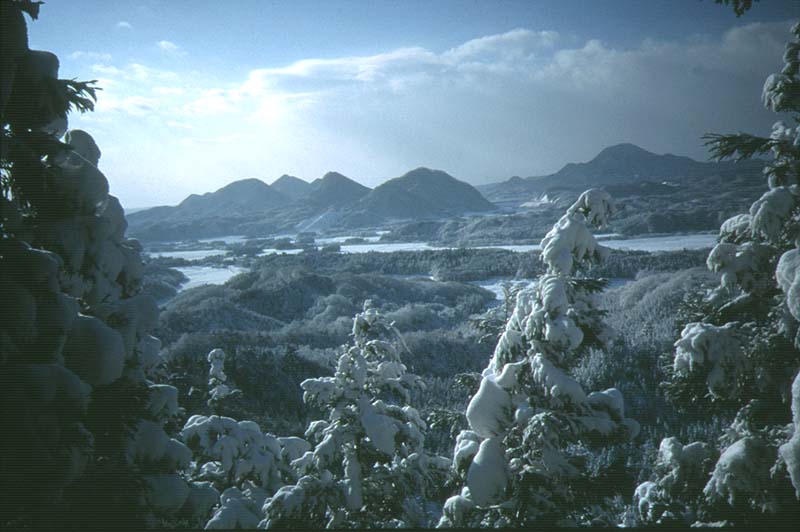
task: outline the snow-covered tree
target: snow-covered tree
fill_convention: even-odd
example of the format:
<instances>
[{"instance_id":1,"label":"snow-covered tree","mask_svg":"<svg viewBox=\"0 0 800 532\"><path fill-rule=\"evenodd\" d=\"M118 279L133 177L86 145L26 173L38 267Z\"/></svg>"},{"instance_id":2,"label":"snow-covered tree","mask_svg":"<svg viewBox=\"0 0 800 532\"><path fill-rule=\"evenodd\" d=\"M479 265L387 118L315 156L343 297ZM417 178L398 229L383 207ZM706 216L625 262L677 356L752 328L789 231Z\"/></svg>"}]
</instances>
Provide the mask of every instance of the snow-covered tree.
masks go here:
<instances>
[{"instance_id":1,"label":"snow-covered tree","mask_svg":"<svg viewBox=\"0 0 800 532\"><path fill-rule=\"evenodd\" d=\"M428 524L422 504L429 477L445 471L449 460L429 455L424 451L424 433L426 426L416 409L408 405L410 389L419 384L418 378L407 372L396 346L400 334L367 301L363 312L355 316L352 335L354 342L341 356L334 376L304 380L304 402L327 411L327 417L310 423L304 436L315 445L291 463L299 478L296 484L283 487L263 505L265 516L259 527L350 527L423 526Z\"/></svg>"},{"instance_id":2,"label":"snow-covered tree","mask_svg":"<svg viewBox=\"0 0 800 532\"><path fill-rule=\"evenodd\" d=\"M657 479L639 487L636 495L642 519L647 522L671 519L747 523L749 519L782 521L800 516L798 464L800 460L797 432L797 376L800 365L800 127L800 22L792 27L793 40L787 44L782 73L769 76L764 85L763 104L773 112L793 114L793 127L776 121L769 139L745 134L706 136L714 157L742 160L758 154L772 155L764 169L769 188L745 213L732 217L721 225L718 241L706 260L710 269L721 274L721 285L707 294L704 299L688 310L690 318L676 342L670 381L666 385L667 394L681 405L735 411L735 418L718 442L697 442L684 446L670 437L660 447L684 450L666 452ZM694 472L690 483L673 482L687 468Z\"/></svg>"},{"instance_id":3,"label":"snow-covered tree","mask_svg":"<svg viewBox=\"0 0 800 532\"><path fill-rule=\"evenodd\" d=\"M0 374L0 422L3 427L0 446L0 513L3 524L79 526L91 518L93 527L156 524L160 517L172 515L183 507L190 488L177 472L190 464L191 451L166 433L178 412L177 389L151 382L152 369L159 361L160 342L150 335L159 314L154 300L140 294L142 271L141 248L137 241L125 238L126 223L120 202L108 193L108 182L98 167L101 153L90 134L79 130L68 131L67 115L70 110L91 111L96 89L89 83L58 79L59 58L49 52L29 50L24 12L36 19L40 3L27 0L0 0L2 126L0 130L0 282Z\"/></svg>"},{"instance_id":4,"label":"snow-covered tree","mask_svg":"<svg viewBox=\"0 0 800 532\"><path fill-rule=\"evenodd\" d=\"M589 501L581 465L580 449L629 440L639 432L638 423L625 417L622 394L615 388L587 394L569 372L579 357L590 346L606 345L612 334L602 322L603 313L598 307L597 294L604 286L604 281L575 276L576 269L603 260L608 250L596 242L590 231L590 226L604 227L612 211L612 203L607 193L597 188L583 193L543 239L541 258L547 266L547 273L517 294L515 308L498 342L492 358L483 373L479 388L467 407L466 415L470 428L458 435L451 465L465 483L461 493L447 500L439 526L502 526L525 527L535 524L579 522L582 503Z\"/></svg>"},{"instance_id":5,"label":"snow-covered tree","mask_svg":"<svg viewBox=\"0 0 800 532\"><path fill-rule=\"evenodd\" d=\"M209 385L209 397L207 404L213 407L226 398L242 393L239 389L231 388L227 383L227 376L224 371L224 363L226 356L224 351L220 349L214 349L208 353L207 359L210 365L208 387Z\"/></svg>"},{"instance_id":6,"label":"snow-covered tree","mask_svg":"<svg viewBox=\"0 0 800 532\"><path fill-rule=\"evenodd\" d=\"M307 441L294 437L277 437L270 433L264 433L258 424L249 420L238 421L229 417L214 414L210 415L192 415L186 422L179 436L193 452L193 460L187 474L193 481L192 491L182 514L193 526L203 526L208 529L255 528L261 519L261 508L266 498L288 482L297 481L289 464L311 448ZM224 370L225 351L214 348L207 356L209 363L209 406L216 408L237 390L231 388Z\"/></svg>"}]
</instances>

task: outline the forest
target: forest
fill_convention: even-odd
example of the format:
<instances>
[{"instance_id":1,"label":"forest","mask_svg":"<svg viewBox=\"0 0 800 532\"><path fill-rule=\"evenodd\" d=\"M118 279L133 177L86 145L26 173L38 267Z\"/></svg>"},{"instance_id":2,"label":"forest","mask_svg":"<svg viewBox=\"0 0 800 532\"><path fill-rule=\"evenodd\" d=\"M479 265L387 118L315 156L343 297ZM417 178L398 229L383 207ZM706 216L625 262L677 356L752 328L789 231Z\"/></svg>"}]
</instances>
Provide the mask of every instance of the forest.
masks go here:
<instances>
[{"instance_id":1,"label":"forest","mask_svg":"<svg viewBox=\"0 0 800 532\"><path fill-rule=\"evenodd\" d=\"M335 245L312 247L296 254L260 254L264 246L296 247L278 236L228 245L227 254L194 260L156 256L127 234L127 218L102 169L101 148L87 131L68 128L70 115L93 112L101 88L94 82L60 78L58 56L29 48L28 25L39 19L41 1L0 0L0 111L0 311L0 526L9 529L522 528L574 526L632 527L790 526L800 520L800 21L788 33L782 70L766 79L760 102L778 117L769 136L710 133L704 138L714 159L764 162L760 186L748 184L751 197L713 211L721 195L687 211L677 205L655 230L658 219L625 218L625 202L616 200L613 187L594 187L545 208L547 215L507 217L504 232L540 239L540 249L520 253L502 249L440 249L346 254ZM677 218L718 231L711 249L648 252L608 248L599 237L619 215L632 233L668 231ZM391 233L445 243L483 244L494 229L474 222L408 224ZM220 265L233 257L246 270L223 283L182 290L187 277L175 268L188 265ZM508 279L500 299L478 283L489 278ZM746 16L752 2L733 0L721 8Z\"/></svg>"}]
</instances>

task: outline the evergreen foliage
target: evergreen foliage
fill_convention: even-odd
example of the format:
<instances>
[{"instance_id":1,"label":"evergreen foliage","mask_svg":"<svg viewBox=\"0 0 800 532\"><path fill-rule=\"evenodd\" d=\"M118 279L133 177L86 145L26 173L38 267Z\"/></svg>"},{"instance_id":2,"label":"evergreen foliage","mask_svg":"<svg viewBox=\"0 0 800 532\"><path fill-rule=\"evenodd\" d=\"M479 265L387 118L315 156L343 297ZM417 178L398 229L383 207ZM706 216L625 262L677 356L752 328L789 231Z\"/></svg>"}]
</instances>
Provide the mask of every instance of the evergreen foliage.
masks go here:
<instances>
[{"instance_id":1,"label":"evergreen foliage","mask_svg":"<svg viewBox=\"0 0 800 532\"><path fill-rule=\"evenodd\" d=\"M15 526L85 526L89 514L95 527L119 528L158 524L182 508L190 487L176 472L189 465L190 450L167 434L178 412L177 389L152 382L161 342L150 335L157 322L158 310L152 299L140 293L143 270L139 242L125 238L126 223L120 202L108 193L108 182L98 167L101 152L88 132L68 130L67 113L92 110L97 89L92 82L58 79L58 58L50 52L29 50L24 12L36 19L40 3L23 0L1 0L2 44L0 51L0 115L0 314L0 423L4 427L0 442L0 524Z\"/></svg>"},{"instance_id":2,"label":"evergreen foliage","mask_svg":"<svg viewBox=\"0 0 800 532\"><path fill-rule=\"evenodd\" d=\"M587 394L569 372L590 346L605 346L612 336L602 322L603 312L598 308L596 295L606 283L602 280L575 276L577 267L599 262L609 253L589 232L589 226L604 227L613 209L609 195L599 189L585 191L542 241L542 258L548 271L529 287L516 294L516 304L465 414L471 428L458 434L451 465L463 484L462 492L447 500L439 527L459 526L528 527L537 524L575 524L599 518L591 508L604 501L593 493L585 472L585 450L635 438L640 428L635 421L625 417L622 395L616 388Z\"/></svg>"},{"instance_id":3,"label":"evergreen foliage","mask_svg":"<svg viewBox=\"0 0 800 532\"><path fill-rule=\"evenodd\" d=\"M787 43L782 73L771 75L765 82L762 99L765 106L775 112L792 114L794 127L776 121L769 139L746 134L705 136L715 158L747 159L763 153L772 155L764 170L770 189L753 203L748 213L737 215L722 224L717 244L707 258L708 269L721 273L721 285L695 298L684 308L685 322L670 368L672 377L664 384L668 396L678 404L717 412L736 411L735 418L718 442L695 442L685 446L672 437L661 443L655 480L640 485L635 496L642 521L659 523L726 522L734 524L784 523L798 518L800 448L797 433L798 369L800 365L800 175L800 77L800 22L792 27L793 40Z\"/></svg>"}]
</instances>

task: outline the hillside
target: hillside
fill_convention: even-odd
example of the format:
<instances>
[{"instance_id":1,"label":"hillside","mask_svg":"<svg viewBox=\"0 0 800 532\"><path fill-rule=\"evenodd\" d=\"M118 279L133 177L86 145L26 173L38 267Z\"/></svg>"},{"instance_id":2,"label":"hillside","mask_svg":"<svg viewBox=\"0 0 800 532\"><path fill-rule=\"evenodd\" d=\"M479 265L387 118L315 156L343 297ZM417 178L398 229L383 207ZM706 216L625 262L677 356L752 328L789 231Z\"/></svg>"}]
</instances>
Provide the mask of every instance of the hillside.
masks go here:
<instances>
[{"instance_id":1,"label":"hillside","mask_svg":"<svg viewBox=\"0 0 800 532\"><path fill-rule=\"evenodd\" d=\"M295 200L307 195L311 189L311 185L307 182L294 176L284 174L270 185L272 189L279 192L288 198Z\"/></svg>"},{"instance_id":2,"label":"hillside","mask_svg":"<svg viewBox=\"0 0 800 532\"><path fill-rule=\"evenodd\" d=\"M722 178L723 182L734 180L760 183L763 161L725 162L700 162L687 157L668 154L660 155L650 152L630 143L625 143L606 148L591 160L584 163L569 163L556 173L546 176L522 178L515 176L504 182L482 185L477 187L486 198L499 205L517 207L526 202L548 195L550 199L564 191L572 192L592 186L616 187L615 192L609 189L609 193L643 193L647 196L656 189L663 188L662 181L707 189L711 181Z\"/></svg>"},{"instance_id":3,"label":"hillside","mask_svg":"<svg viewBox=\"0 0 800 532\"><path fill-rule=\"evenodd\" d=\"M328 172L321 178L314 181L310 184L309 192L304 196L304 201L319 207L337 207L353 203L369 193L370 189L339 173L335 172Z\"/></svg>"},{"instance_id":4,"label":"hillside","mask_svg":"<svg viewBox=\"0 0 800 532\"><path fill-rule=\"evenodd\" d=\"M229 184L215 191L201 195L193 194L189 196L176 206L163 206L139 211L128 215L128 221L131 234L143 240L177 240L231 235L242 222L250 220L264 218L266 212L292 201L259 179L244 179Z\"/></svg>"},{"instance_id":5,"label":"hillside","mask_svg":"<svg viewBox=\"0 0 800 532\"><path fill-rule=\"evenodd\" d=\"M269 186L256 179L234 182L213 193L189 196L176 207L159 207L134 213L129 217L132 234L143 240L173 240L212 237L234 234L265 236L277 232L310 231L323 232L330 229L347 229L373 227L393 220L414 220L439 219L471 213L491 211L494 207L472 186L456 179L443 171L419 168L384 183L373 190L337 172L330 172L310 183L286 174Z\"/></svg>"},{"instance_id":6,"label":"hillside","mask_svg":"<svg viewBox=\"0 0 800 532\"><path fill-rule=\"evenodd\" d=\"M261 180L255 179L245 179L233 182L213 192L206 193L202 195L193 194L189 196L176 206L164 206L143 210L133 213L128 216L129 223L133 226L141 225L158 221L172 221L179 222L191 219L212 216L241 216L255 214L260 214L269 209L285 203L289 201L285 195L272 188Z\"/></svg>"}]
</instances>

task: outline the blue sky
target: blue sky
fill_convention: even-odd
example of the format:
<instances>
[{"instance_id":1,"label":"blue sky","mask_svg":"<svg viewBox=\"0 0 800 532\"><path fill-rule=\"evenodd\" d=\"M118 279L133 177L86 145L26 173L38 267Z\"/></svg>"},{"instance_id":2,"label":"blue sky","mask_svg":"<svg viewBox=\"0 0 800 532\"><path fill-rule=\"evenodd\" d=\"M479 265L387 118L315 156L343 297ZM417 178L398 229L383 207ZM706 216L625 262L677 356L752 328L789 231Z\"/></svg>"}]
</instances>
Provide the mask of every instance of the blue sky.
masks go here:
<instances>
[{"instance_id":1,"label":"blue sky","mask_svg":"<svg viewBox=\"0 0 800 532\"><path fill-rule=\"evenodd\" d=\"M235 180L254 176L270 183L285 172L310 181L333 169L371 186L419 166L437 167L474 184L554 172L568 162L588 160L606 145L629 141L659 153L671 152L706 159L700 136L707 131L748 131L766 134L775 117L761 108L759 96L764 77L778 68L792 18L800 15L799 2L763 1L738 20L731 10L707 0L489 2L485 1L182 1L125 1L49 0L29 29L31 47L53 51L61 57L61 77L99 80L102 87L96 113L72 117L71 125L93 133L103 153L101 164L113 191L127 208L176 203L188 194L213 190Z\"/></svg>"}]
</instances>

